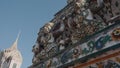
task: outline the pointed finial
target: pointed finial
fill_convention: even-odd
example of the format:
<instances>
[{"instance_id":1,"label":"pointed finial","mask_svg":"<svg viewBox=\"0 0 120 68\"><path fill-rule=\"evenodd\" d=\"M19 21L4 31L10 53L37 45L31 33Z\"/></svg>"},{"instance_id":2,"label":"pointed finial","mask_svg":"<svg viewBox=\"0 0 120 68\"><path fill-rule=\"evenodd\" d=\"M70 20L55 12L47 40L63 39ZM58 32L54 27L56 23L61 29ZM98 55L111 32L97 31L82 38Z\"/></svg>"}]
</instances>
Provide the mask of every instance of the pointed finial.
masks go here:
<instances>
[{"instance_id":1,"label":"pointed finial","mask_svg":"<svg viewBox=\"0 0 120 68\"><path fill-rule=\"evenodd\" d=\"M18 34L15 42L18 42L19 37L20 37L21 32L20 30Z\"/></svg>"},{"instance_id":2,"label":"pointed finial","mask_svg":"<svg viewBox=\"0 0 120 68\"><path fill-rule=\"evenodd\" d=\"M19 37L20 37L21 31L19 31L19 32L16 39L11 48L13 49L17 49L17 45Z\"/></svg>"}]
</instances>

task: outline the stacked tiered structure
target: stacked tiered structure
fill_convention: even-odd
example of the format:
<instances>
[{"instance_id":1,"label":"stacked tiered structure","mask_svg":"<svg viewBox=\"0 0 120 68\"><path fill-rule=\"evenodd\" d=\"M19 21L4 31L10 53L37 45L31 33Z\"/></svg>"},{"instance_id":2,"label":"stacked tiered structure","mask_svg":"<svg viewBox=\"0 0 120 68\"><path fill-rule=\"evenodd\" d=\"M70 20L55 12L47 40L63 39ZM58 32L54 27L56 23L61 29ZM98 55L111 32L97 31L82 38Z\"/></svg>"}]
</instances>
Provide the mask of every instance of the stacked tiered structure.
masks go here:
<instances>
[{"instance_id":1,"label":"stacked tiered structure","mask_svg":"<svg viewBox=\"0 0 120 68\"><path fill-rule=\"evenodd\" d=\"M0 68L21 68L22 61L22 57L20 52L17 47L18 40L18 36L16 40L11 47L4 50L0 52Z\"/></svg>"},{"instance_id":2,"label":"stacked tiered structure","mask_svg":"<svg viewBox=\"0 0 120 68\"><path fill-rule=\"evenodd\" d=\"M28 68L70 68L68 67L77 68L113 68L120 67L120 0L68 0L67 2L68 4L61 10L57 13L55 15L54 19L53 19L48 23L43 26L40 30L38 34L38 39L37 37L36 43L33 47L33 51L34 55L32 62L34 63Z\"/></svg>"}]
</instances>

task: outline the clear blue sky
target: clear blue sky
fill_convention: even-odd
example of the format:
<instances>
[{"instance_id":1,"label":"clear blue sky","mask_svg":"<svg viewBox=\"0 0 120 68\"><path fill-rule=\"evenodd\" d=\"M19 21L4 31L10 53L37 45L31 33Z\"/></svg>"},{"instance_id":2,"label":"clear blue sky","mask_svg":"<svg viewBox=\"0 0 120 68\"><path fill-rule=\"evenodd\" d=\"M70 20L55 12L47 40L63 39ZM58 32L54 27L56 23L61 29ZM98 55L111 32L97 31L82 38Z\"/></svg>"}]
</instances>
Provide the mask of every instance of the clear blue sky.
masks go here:
<instances>
[{"instance_id":1,"label":"clear blue sky","mask_svg":"<svg viewBox=\"0 0 120 68\"><path fill-rule=\"evenodd\" d=\"M18 48L21 52L23 57L23 63L21 68L26 68L32 64L32 59L33 55L32 51L32 47L34 44L37 38L37 34L39 30L39 28L43 26L46 22L48 22L55 16L52 16L66 5L66 0L0 0L0 49L5 49L10 47L15 40L20 29L21 31L21 33L20 38L18 44Z\"/></svg>"}]
</instances>

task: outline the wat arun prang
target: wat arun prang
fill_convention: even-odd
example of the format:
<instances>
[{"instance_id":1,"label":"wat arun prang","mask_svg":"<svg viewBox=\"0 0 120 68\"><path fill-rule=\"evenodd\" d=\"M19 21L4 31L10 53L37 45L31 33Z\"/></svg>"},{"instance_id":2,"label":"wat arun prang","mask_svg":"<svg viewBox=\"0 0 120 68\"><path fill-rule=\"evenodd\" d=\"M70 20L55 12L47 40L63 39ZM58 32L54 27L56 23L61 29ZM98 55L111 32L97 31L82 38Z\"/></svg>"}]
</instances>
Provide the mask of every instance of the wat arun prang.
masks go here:
<instances>
[{"instance_id":1,"label":"wat arun prang","mask_svg":"<svg viewBox=\"0 0 120 68\"><path fill-rule=\"evenodd\" d=\"M57 13L56 13L54 18L48 23L43 26L40 30L38 34L38 37L34 46L33 47L32 51L34 54L32 61L33 64L28 68L120 68L120 0L68 0L67 3L67 5Z\"/></svg>"}]
</instances>

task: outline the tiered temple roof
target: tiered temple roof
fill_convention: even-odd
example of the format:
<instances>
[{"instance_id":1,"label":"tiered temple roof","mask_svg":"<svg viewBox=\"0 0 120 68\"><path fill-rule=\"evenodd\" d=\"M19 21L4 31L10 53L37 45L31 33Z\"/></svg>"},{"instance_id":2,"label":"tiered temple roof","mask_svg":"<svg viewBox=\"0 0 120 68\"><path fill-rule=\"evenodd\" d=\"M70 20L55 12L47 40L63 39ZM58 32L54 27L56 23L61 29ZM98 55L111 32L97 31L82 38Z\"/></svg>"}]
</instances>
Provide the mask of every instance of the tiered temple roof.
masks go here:
<instances>
[{"instance_id":1,"label":"tiered temple roof","mask_svg":"<svg viewBox=\"0 0 120 68\"><path fill-rule=\"evenodd\" d=\"M32 62L33 62L32 66L29 67L31 68L59 68L74 67L79 68L79 64L87 62L100 54L102 55L105 53L109 53L107 52L113 49L111 48L119 48L120 34L120 23L119 25L120 17L120 1L118 0L68 0L68 4L61 10L57 13L56 13L54 18L48 23L43 26L40 30L38 34L38 39L37 37L36 43L33 47L33 50L32 50L34 54ZM117 32L118 34L119 35L115 36Z\"/></svg>"}]
</instances>

